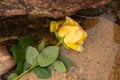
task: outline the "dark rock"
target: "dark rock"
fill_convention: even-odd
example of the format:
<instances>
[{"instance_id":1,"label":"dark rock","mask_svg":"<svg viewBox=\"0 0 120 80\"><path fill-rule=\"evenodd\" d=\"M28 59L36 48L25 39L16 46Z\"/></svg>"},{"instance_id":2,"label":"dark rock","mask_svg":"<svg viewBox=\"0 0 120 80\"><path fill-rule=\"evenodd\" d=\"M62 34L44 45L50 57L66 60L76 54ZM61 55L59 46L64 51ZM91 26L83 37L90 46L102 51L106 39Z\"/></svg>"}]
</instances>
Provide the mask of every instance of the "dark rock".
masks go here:
<instances>
[{"instance_id":1,"label":"dark rock","mask_svg":"<svg viewBox=\"0 0 120 80\"><path fill-rule=\"evenodd\" d=\"M19 15L29 14L31 15L35 15L43 17L45 16L48 17L55 17L68 16L73 14L79 10L89 8L95 8L99 6L103 5L111 1L112 0L84 0L86 1L82 0L21 0L23 1L19 0L2 0L0 3L0 15L3 16Z\"/></svg>"}]
</instances>

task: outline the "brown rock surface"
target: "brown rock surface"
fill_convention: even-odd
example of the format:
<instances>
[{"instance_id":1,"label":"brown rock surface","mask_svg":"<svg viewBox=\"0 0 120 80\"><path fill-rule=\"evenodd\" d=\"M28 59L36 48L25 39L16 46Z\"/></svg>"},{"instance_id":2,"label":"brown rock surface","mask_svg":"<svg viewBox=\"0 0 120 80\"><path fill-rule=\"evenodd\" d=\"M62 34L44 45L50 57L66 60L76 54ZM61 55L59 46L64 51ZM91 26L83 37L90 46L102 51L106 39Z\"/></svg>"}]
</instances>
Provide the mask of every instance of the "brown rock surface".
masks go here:
<instances>
[{"instance_id":1,"label":"brown rock surface","mask_svg":"<svg viewBox=\"0 0 120 80\"><path fill-rule=\"evenodd\" d=\"M1 75L9 71L9 69L13 68L14 65L15 67L15 62L12 56L11 56L6 48L6 45L1 45L0 43L0 75ZM8 45L8 44L7 43L7 45Z\"/></svg>"},{"instance_id":2,"label":"brown rock surface","mask_svg":"<svg viewBox=\"0 0 120 80\"><path fill-rule=\"evenodd\" d=\"M103 5L111 1L112 0L1 0L0 3L0 15L3 16L1 15L5 16L18 15L30 14L33 15L37 15L43 17L45 16L50 17L56 17L67 16L73 14L79 10L82 9L91 8L95 8L99 6Z\"/></svg>"},{"instance_id":3,"label":"brown rock surface","mask_svg":"<svg viewBox=\"0 0 120 80\"><path fill-rule=\"evenodd\" d=\"M120 80L120 64L119 66L120 61L120 57L119 53L120 53L119 47L120 41L120 26L110 21L103 18L95 18L91 19L88 19L82 22L84 23L82 24L86 30L88 34L87 40L86 41L84 45L84 50L82 53L73 51L71 50L67 50L63 48L61 48L61 52L63 56L64 55L70 58L74 61L75 65L68 70L67 74L61 74L53 71L53 76L50 78L45 80L80 80L84 79L91 80ZM44 79L38 79L33 73L29 73L25 75L19 80L42 80Z\"/></svg>"}]
</instances>

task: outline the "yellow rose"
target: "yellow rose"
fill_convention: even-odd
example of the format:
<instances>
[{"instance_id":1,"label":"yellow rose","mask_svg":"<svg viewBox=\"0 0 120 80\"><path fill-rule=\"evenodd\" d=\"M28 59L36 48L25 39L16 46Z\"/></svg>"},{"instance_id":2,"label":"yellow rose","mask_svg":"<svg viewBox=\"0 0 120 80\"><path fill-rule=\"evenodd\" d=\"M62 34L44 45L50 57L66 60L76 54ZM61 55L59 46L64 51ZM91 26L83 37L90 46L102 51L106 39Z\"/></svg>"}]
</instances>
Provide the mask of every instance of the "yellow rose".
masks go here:
<instances>
[{"instance_id":1,"label":"yellow rose","mask_svg":"<svg viewBox=\"0 0 120 80\"><path fill-rule=\"evenodd\" d=\"M61 40L63 37L63 42L70 48L74 50L82 52L83 50L82 44L84 43L85 39L87 36L87 34L77 22L69 17L66 17L66 20L60 25L62 26L58 26L56 30L55 27L54 28L53 33L55 30L58 32L58 36Z\"/></svg>"},{"instance_id":2,"label":"yellow rose","mask_svg":"<svg viewBox=\"0 0 120 80\"><path fill-rule=\"evenodd\" d=\"M59 28L62 23L63 25L64 20L62 21L51 21L50 26L50 32L53 32L58 31L58 27Z\"/></svg>"}]
</instances>

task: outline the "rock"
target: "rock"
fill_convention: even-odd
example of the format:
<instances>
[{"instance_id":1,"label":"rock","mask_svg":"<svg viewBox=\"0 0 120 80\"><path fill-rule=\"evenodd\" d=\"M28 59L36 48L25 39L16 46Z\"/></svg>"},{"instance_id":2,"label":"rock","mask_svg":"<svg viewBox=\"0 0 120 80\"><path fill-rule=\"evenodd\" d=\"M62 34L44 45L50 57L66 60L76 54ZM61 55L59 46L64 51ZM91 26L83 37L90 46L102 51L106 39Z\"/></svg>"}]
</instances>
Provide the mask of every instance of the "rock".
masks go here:
<instances>
[{"instance_id":1,"label":"rock","mask_svg":"<svg viewBox=\"0 0 120 80\"><path fill-rule=\"evenodd\" d=\"M0 75L4 74L4 73L8 72L9 70L15 66L15 62L13 58L10 54L8 50L8 48L10 46L11 43L13 43L14 41L12 42L13 41L3 42L2 44L0 44ZM9 43L10 42L10 43Z\"/></svg>"},{"instance_id":2,"label":"rock","mask_svg":"<svg viewBox=\"0 0 120 80\"><path fill-rule=\"evenodd\" d=\"M6 72L14 66L15 66L15 61L14 60L5 49L1 48L0 49L0 75L5 73Z\"/></svg>"},{"instance_id":3,"label":"rock","mask_svg":"<svg viewBox=\"0 0 120 80\"><path fill-rule=\"evenodd\" d=\"M116 60L115 56L117 55L119 49L120 41L120 26L116 24L111 21L107 20L103 18L98 18L100 19L92 19L92 22L91 19L89 19L83 24L87 30L88 34L88 38L85 44L85 49L83 53L84 54L86 55L86 59L84 60L85 62L83 63L84 65L86 77L89 80L108 80L110 79L110 75L113 69L113 67L115 64L114 60L115 61ZM117 79L118 80L120 75L116 77ZM120 73L120 71L117 72ZM114 78L113 80L115 80Z\"/></svg>"},{"instance_id":4,"label":"rock","mask_svg":"<svg viewBox=\"0 0 120 80\"><path fill-rule=\"evenodd\" d=\"M20 80L32 80L30 79L35 80L39 80L39 78L37 78L35 74L32 72L29 73L19 79Z\"/></svg>"},{"instance_id":5,"label":"rock","mask_svg":"<svg viewBox=\"0 0 120 80\"><path fill-rule=\"evenodd\" d=\"M49 17L55 17L68 16L73 14L79 10L89 8L95 8L99 6L103 5L111 1L112 0L91 0L87 1L87 0L86 1L80 0L28 0L30 1L26 0L21 0L23 1L17 0L9 0L11 1L6 0L2 0L0 3L0 15L3 16L21 15L29 14L32 15L44 17L44 16Z\"/></svg>"},{"instance_id":6,"label":"rock","mask_svg":"<svg viewBox=\"0 0 120 80\"><path fill-rule=\"evenodd\" d=\"M62 80L79 80L83 79L92 80L119 80L120 74L120 64L119 66L120 60L120 56L118 53L120 52L119 48L120 42L120 26L106 19L102 18L94 18L92 19L88 19L83 21L82 24L85 30L87 31L88 35L88 36L84 45L84 50L82 53L70 50L67 50L63 48L61 48L61 51L63 55L68 57L72 59L74 62L75 63L74 68L69 68L67 73L66 75L55 72L51 73L53 74L51 78L44 80L61 80L62 77ZM41 80L43 79L39 79L31 72L27 74L20 78L20 80Z\"/></svg>"},{"instance_id":7,"label":"rock","mask_svg":"<svg viewBox=\"0 0 120 80\"><path fill-rule=\"evenodd\" d=\"M116 14L117 18L117 22L120 26L120 10L119 9L117 13ZM119 6L120 6L120 5L119 4Z\"/></svg>"}]
</instances>

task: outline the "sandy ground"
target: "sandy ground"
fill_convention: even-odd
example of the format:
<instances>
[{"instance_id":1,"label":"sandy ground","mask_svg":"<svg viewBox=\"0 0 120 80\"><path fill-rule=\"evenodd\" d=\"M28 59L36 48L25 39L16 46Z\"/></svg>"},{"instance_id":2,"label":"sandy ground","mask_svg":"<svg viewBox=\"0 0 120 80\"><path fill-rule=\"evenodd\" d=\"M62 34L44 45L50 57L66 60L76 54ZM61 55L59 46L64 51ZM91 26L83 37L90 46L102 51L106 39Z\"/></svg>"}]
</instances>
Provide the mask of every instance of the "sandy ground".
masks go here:
<instances>
[{"instance_id":1,"label":"sandy ground","mask_svg":"<svg viewBox=\"0 0 120 80\"><path fill-rule=\"evenodd\" d=\"M120 26L106 19L102 18L93 18L95 19L90 19L83 21L83 24L82 24L85 30L87 31L88 35L88 36L84 45L84 50L82 53L70 50L67 50L62 47L61 48L61 54L70 58L73 60L74 64L75 65L70 68L69 67L67 74L61 74L53 71L53 76L50 78L45 80L120 80L120 50L119 46L120 38ZM44 79L39 79L32 73L28 73L19 80L42 80Z\"/></svg>"}]
</instances>

